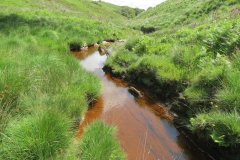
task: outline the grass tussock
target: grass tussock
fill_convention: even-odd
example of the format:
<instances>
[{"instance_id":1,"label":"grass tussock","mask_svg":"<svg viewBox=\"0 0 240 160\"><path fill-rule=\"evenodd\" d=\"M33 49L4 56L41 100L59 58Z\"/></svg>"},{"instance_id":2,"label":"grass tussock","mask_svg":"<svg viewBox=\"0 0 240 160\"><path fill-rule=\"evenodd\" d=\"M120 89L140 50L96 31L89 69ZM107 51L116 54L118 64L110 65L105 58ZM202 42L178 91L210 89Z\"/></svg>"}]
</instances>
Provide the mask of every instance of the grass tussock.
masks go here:
<instances>
[{"instance_id":1,"label":"grass tussock","mask_svg":"<svg viewBox=\"0 0 240 160\"><path fill-rule=\"evenodd\" d=\"M206 113L198 114L197 117L193 118L190 120L191 124L191 129L199 135L201 139L209 140L209 139L220 146L227 147L239 147L240 143L240 129L239 125L240 121L239 114L236 112L229 113L215 112L209 112L211 113Z\"/></svg>"},{"instance_id":2,"label":"grass tussock","mask_svg":"<svg viewBox=\"0 0 240 160\"><path fill-rule=\"evenodd\" d=\"M110 127L101 122L95 122L87 128L86 129L83 136L82 140L81 140L79 145L80 151L78 154L80 159L103 160L114 160L118 159L121 160L125 159L125 156L120 148L120 146L117 142L115 137L114 136L116 131L115 128Z\"/></svg>"},{"instance_id":3,"label":"grass tussock","mask_svg":"<svg viewBox=\"0 0 240 160\"><path fill-rule=\"evenodd\" d=\"M70 140L71 134L69 130L71 124L68 118L63 114L56 110L48 110L50 111L41 112L31 115L25 117L21 119L17 119L10 122L7 128L4 133L1 146L2 149L1 154L1 158L4 159L14 160L21 159L44 159L53 158L57 153L62 151L68 147Z\"/></svg>"},{"instance_id":4,"label":"grass tussock","mask_svg":"<svg viewBox=\"0 0 240 160\"><path fill-rule=\"evenodd\" d=\"M216 98L218 102L220 107L224 110L229 111L235 110L240 111L240 106L239 108L240 100L239 96L240 97L239 93L240 89L240 76L239 71L232 71L227 73L226 77L223 82L223 86L222 89L219 90L216 95Z\"/></svg>"}]
</instances>

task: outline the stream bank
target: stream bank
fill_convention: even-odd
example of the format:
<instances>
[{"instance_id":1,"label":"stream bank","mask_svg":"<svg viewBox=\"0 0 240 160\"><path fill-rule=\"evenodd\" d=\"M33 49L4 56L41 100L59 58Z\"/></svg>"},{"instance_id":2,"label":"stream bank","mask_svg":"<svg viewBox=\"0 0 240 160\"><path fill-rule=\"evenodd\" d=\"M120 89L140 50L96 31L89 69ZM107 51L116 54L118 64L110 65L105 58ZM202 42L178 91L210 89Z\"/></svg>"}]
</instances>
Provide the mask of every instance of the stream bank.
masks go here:
<instances>
[{"instance_id":1,"label":"stream bank","mask_svg":"<svg viewBox=\"0 0 240 160\"><path fill-rule=\"evenodd\" d=\"M238 148L228 148L223 146L219 147L217 144L210 141L204 141L200 138L205 134L203 133L202 135L193 133L189 126L189 119L190 121L189 115L191 114L189 111L189 106L191 106L188 100L184 97L182 93L185 86L188 82L176 82L172 81L159 84L156 79L157 78L150 75L146 76L145 73L140 74L136 74L132 72L128 73L128 72L115 72L115 68L108 65L108 64L104 66L103 70L107 73L114 77L122 80L126 82L131 85L133 85L137 88L140 88L145 94L150 96L154 101L160 100L168 110L170 114L174 117L172 122L177 129L184 137L188 139L189 143L190 143L201 152L202 152L208 156L208 158L213 159L226 160L224 159L239 160L240 154ZM146 84L142 83L143 79L148 79L149 83L151 80L151 86L147 86ZM117 63L123 65L124 61L122 63L120 59ZM156 91L158 87L161 90Z\"/></svg>"},{"instance_id":2,"label":"stream bank","mask_svg":"<svg viewBox=\"0 0 240 160\"><path fill-rule=\"evenodd\" d=\"M129 92L129 84L125 81L113 77L109 74L104 72L102 69L107 58L107 55L103 55L98 52L96 48L91 48L87 51L84 51L72 53L80 60L80 64L87 70L97 75L101 79L103 88L102 95L100 98L88 112L80 126L78 134L79 136L83 131L85 126L97 119L101 119L106 123L117 127L118 129L117 136L120 141L122 148L126 152L128 159L147 159L152 160L159 159L170 160L174 159L185 160L206 160L211 158L197 149L198 148L192 146L191 142L182 135L178 131L173 124L173 119L166 107L159 102L153 100L145 94L141 97L136 97Z\"/></svg>"}]
</instances>

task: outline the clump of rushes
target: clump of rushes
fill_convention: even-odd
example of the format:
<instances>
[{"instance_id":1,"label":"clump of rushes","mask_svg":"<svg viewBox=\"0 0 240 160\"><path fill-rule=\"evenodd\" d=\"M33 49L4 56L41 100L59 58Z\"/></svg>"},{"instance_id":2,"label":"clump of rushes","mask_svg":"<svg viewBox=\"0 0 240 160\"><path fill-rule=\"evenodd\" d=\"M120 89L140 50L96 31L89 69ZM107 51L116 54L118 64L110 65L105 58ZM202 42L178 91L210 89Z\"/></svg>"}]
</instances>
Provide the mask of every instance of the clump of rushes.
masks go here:
<instances>
[{"instance_id":1,"label":"clump of rushes","mask_svg":"<svg viewBox=\"0 0 240 160\"><path fill-rule=\"evenodd\" d=\"M73 78L71 82L67 88L63 88L60 92L55 95L52 100L49 100L58 108L59 108L69 114L71 117L80 119L78 118L82 116L83 116L88 107L91 102L95 101L100 94L101 88L101 86L99 80L93 75L87 72L81 69L79 69L83 71L78 71L77 75ZM80 76L78 73L82 73Z\"/></svg>"},{"instance_id":2,"label":"clump of rushes","mask_svg":"<svg viewBox=\"0 0 240 160\"><path fill-rule=\"evenodd\" d=\"M220 146L227 147L239 147L240 145L240 117L238 113L233 111L233 112L228 113L216 112L204 113L198 114L195 118L191 118L190 122L191 124L191 128L199 137L201 139L208 141L210 140Z\"/></svg>"},{"instance_id":3,"label":"clump of rushes","mask_svg":"<svg viewBox=\"0 0 240 160\"><path fill-rule=\"evenodd\" d=\"M139 41L139 38L137 37L132 37L134 38L130 38L125 45L125 48L130 51L133 51L135 46Z\"/></svg>"},{"instance_id":4,"label":"clump of rushes","mask_svg":"<svg viewBox=\"0 0 240 160\"><path fill-rule=\"evenodd\" d=\"M213 103L216 103L216 93L221 89L223 85L222 83L226 76L226 74L230 69L231 71L231 64L227 57L219 55L214 59L209 58L211 57L207 57L201 58L200 64L199 62L198 67L199 65L198 73L196 73L190 81L190 85L185 89L184 94L188 101L191 105L191 109L198 110L208 109L209 111L213 105Z\"/></svg>"},{"instance_id":5,"label":"clump of rushes","mask_svg":"<svg viewBox=\"0 0 240 160\"><path fill-rule=\"evenodd\" d=\"M112 72L117 75L122 74L124 74L128 72L130 66L135 63L138 59L139 57L135 54L132 53L127 50L123 49L121 49L117 52L120 53L113 56L109 57L108 61L104 64L107 66L113 69Z\"/></svg>"},{"instance_id":6,"label":"clump of rushes","mask_svg":"<svg viewBox=\"0 0 240 160\"><path fill-rule=\"evenodd\" d=\"M168 57L162 56L152 55L154 56L143 56L143 57L139 63L138 62L137 66L133 66L133 68L131 68L137 72L135 73L144 73L148 74L148 72L151 73L155 74L155 78L160 81L171 80L175 80L177 81L181 79L182 74L181 70L176 67L171 61Z\"/></svg>"},{"instance_id":7,"label":"clump of rushes","mask_svg":"<svg viewBox=\"0 0 240 160\"><path fill-rule=\"evenodd\" d=\"M132 79L134 81L148 88L152 88L151 92L155 94L160 98L163 100L165 100L171 97L175 97L180 90L182 90L182 82L184 78L183 75L183 70L182 70L174 65L169 58L165 56L151 55L146 55L141 58L138 62L131 66L129 70L129 75Z\"/></svg>"},{"instance_id":8,"label":"clump of rushes","mask_svg":"<svg viewBox=\"0 0 240 160\"><path fill-rule=\"evenodd\" d=\"M220 88L221 81L223 76L223 68L221 67L208 67L200 71L200 73L195 76L192 81L190 86L184 91L184 94L188 99L191 104L198 103L202 103L211 101L213 98L217 89Z\"/></svg>"},{"instance_id":9,"label":"clump of rushes","mask_svg":"<svg viewBox=\"0 0 240 160\"><path fill-rule=\"evenodd\" d=\"M8 105L0 104L0 133L1 133L3 132L7 125L10 120L11 120L12 116L12 115L15 110L14 110L10 108L9 107ZM0 144L1 142L2 134L0 136Z\"/></svg>"},{"instance_id":10,"label":"clump of rushes","mask_svg":"<svg viewBox=\"0 0 240 160\"><path fill-rule=\"evenodd\" d=\"M20 95L23 90L27 90L28 86L28 82L22 73L23 72L19 69L19 65L16 64L16 59L10 58L9 59L9 55L5 52L6 53L1 53L2 57L0 59L0 132L4 132L3 131L6 126L8 122L12 117L12 116L17 114L17 113L22 109L18 107L18 103L20 96ZM0 135L0 140L2 136L3 135Z\"/></svg>"},{"instance_id":11,"label":"clump of rushes","mask_svg":"<svg viewBox=\"0 0 240 160\"><path fill-rule=\"evenodd\" d=\"M68 146L70 142L70 138L72 134L68 131L70 131L71 124L69 120L65 115L60 112L56 110L50 110L41 112L31 115L25 117L21 119L12 120L7 127L4 133L1 146L2 150L1 149L0 155L2 159L11 160L21 160L23 159L28 160L37 159L35 160L45 159L49 159L53 158L59 152L63 152Z\"/></svg>"},{"instance_id":12,"label":"clump of rushes","mask_svg":"<svg viewBox=\"0 0 240 160\"><path fill-rule=\"evenodd\" d=\"M102 122L98 121L92 124L87 128L86 129L82 138L80 142L79 147L80 150L78 154L79 155L78 159L91 160L124 160L125 156L123 152L120 148L120 146L115 137L115 132L116 132L115 128L106 125Z\"/></svg>"},{"instance_id":13,"label":"clump of rushes","mask_svg":"<svg viewBox=\"0 0 240 160\"><path fill-rule=\"evenodd\" d=\"M223 82L223 88L218 91L216 95L216 98L218 103L222 110L229 111L235 110L240 111L240 105L239 107L240 101L240 72L237 70L231 70L226 73L226 76Z\"/></svg>"}]
</instances>

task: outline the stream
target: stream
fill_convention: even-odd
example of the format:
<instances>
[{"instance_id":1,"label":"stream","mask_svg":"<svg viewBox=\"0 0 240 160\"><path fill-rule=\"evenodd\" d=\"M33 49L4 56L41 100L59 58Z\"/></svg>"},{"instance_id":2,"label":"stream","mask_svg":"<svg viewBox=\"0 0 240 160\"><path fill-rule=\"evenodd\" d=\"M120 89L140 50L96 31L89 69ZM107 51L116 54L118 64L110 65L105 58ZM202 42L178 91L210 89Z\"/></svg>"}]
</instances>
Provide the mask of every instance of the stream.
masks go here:
<instances>
[{"instance_id":1,"label":"stream","mask_svg":"<svg viewBox=\"0 0 240 160\"><path fill-rule=\"evenodd\" d=\"M80 126L77 134L80 136L87 125L97 119L103 120L106 123L117 127L117 137L119 140L121 145L129 160L208 160L210 158L195 147L193 147L189 140L179 133L172 123L172 118L167 109L161 104L152 100L146 96L139 98L134 97L128 90L129 86L126 82L112 77L108 74L105 74L102 69L107 58L107 56L99 53L96 48L92 47L89 50L80 52L73 52L74 56L79 59L80 64L87 70L97 75L101 79L102 87L102 95L86 114L85 118Z\"/></svg>"}]
</instances>

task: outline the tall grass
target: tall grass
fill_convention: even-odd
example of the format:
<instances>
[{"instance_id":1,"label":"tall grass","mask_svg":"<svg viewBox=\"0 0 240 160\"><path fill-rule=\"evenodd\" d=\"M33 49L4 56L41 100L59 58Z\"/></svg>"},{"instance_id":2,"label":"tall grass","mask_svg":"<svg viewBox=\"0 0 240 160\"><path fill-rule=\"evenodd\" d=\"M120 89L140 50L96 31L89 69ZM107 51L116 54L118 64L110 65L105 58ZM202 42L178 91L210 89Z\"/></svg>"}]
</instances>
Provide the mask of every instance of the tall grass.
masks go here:
<instances>
[{"instance_id":1,"label":"tall grass","mask_svg":"<svg viewBox=\"0 0 240 160\"><path fill-rule=\"evenodd\" d=\"M223 83L223 88L219 90L216 96L216 97L221 108L224 110L230 111L235 110L240 111L239 102L240 104L240 75L239 71L234 71L234 70L232 71L227 73L227 75Z\"/></svg>"},{"instance_id":2,"label":"tall grass","mask_svg":"<svg viewBox=\"0 0 240 160\"><path fill-rule=\"evenodd\" d=\"M112 11L119 8L109 4L102 3L100 7L91 2L87 1L83 4L74 0L67 0L59 2L53 2L42 0L37 3L34 1L21 1L4 0L0 5L1 9L0 14L0 113L0 159L53 159L57 158L62 159L70 146L74 130L73 122L79 122L88 109L89 103L93 101L100 95L101 87L99 79L95 76L81 68L78 61L70 54L69 45L73 43L79 45L79 47L91 44L107 39L119 39L124 31L107 19L113 15L104 16L103 11L98 10L91 14L85 10L84 6L94 10L94 8L103 8L106 12L111 13L119 17L115 20L120 22L125 18ZM92 16L96 18L88 19ZM80 7L81 11L77 11Z\"/></svg>"},{"instance_id":3,"label":"tall grass","mask_svg":"<svg viewBox=\"0 0 240 160\"><path fill-rule=\"evenodd\" d=\"M211 102L214 98L216 92L220 87L221 89L221 83L223 76L224 72L223 67L209 65L197 74L191 81L191 85L185 90L184 94L189 100L192 104L199 102L203 103L204 102Z\"/></svg>"},{"instance_id":4,"label":"tall grass","mask_svg":"<svg viewBox=\"0 0 240 160\"><path fill-rule=\"evenodd\" d=\"M207 140L211 139L210 140L220 145L220 146L229 147L239 147L240 143L240 127L239 125L240 121L240 117L238 113L233 111L234 112L229 113L215 112L205 113L199 114L194 118L191 119L191 129L199 135L201 139Z\"/></svg>"},{"instance_id":5,"label":"tall grass","mask_svg":"<svg viewBox=\"0 0 240 160\"><path fill-rule=\"evenodd\" d=\"M116 74L124 74L128 72L131 66L132 65L137 62L139 57L137 55L133 54L127 50L123 49L119 49L119 51L117 51L121 54L117 54L114 56L109 57L109 58L105 65L109 66L109 67L113 68L113 73Z\"/></svg>"},{"instance_id":6,"label":"tall grass","mask_svg":"<svg viewBox=\"0 0 240 160\"><path fill-rule=\"evenodd\" d=\"M103 160L114 160L118 159L120 160L125 159L125 156L120 148L120 146L117 142L115 137L114 136L116 131L115 128L110 127L101 122L96 122L92 124L85 130L85 131L79 146L80 149L79 156L80 159Z\"/></svg>"},{"instance_id":7,"label":"tall grass","mask_svg":"<svg viewBox=\"0 0 240 160\"><path fill-rule=\"evenodd\" d=\"M32 115L27 116L19 120L20 119L13 120L8 126L4 133L1 146L2 150L0 154L2 159L10 159L14 160L21 159L47 159L55 156L56 153L63 151L68 147L70 139L71 134L69 129L71 125L69 119L63 114L56 110L50 110L42 112L36 113Z\"/></svg>"},{"instance_id":8,"label":"tall grass","mask_svg":"<svg viewBox=\"0 0 240 160\"><path fill-rule=\"evenodd\" d=\"M135 74L145 74L143 73L149 74L153 74L153 75L159 82L164 81L174 81L174 80L178 81L180 80L182 75L181 70L179 70L173 63L172 64L170 59L164 56L159 56L153 55L155 56L143 56L139 63L137 63L137 65L132 68L131 67L131 72L135 72Z\"/></svg>"}]
</instances>

